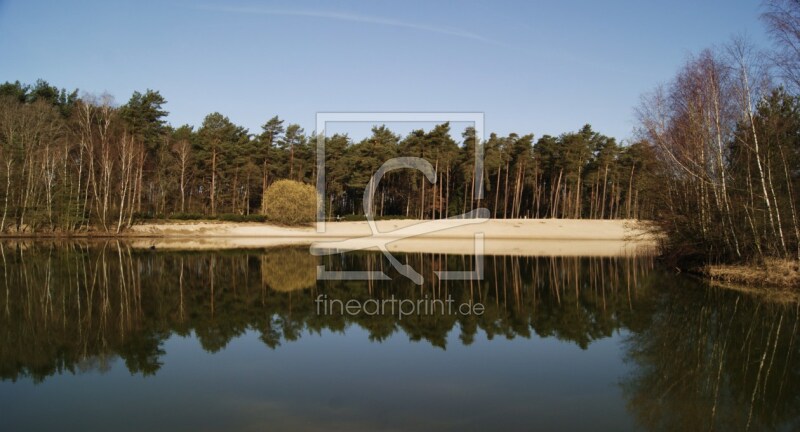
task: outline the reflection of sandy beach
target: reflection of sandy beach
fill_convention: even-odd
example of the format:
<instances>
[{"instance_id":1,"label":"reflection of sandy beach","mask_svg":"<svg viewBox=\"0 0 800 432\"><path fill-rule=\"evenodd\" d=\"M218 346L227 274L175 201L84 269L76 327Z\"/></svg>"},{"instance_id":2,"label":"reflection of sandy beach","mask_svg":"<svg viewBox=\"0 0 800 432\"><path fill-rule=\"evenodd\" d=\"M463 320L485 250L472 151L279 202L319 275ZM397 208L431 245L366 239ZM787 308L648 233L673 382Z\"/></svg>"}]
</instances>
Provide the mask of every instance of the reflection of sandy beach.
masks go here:
<instances>
[{"instance_id":1,"label":"reflection of sandy beach","mask_svg":"<svg viewBox=\"0 0 800 432\"><path fill-rule=\"evenodd\" d=\"M585 255L606 256L625 255L652 251L654 244L652 237L644 232L635 221L621 220L518 219L514 220L490 220L479 224L461 225L459 220L424 221L425 232L417 220L389 220L376 222L380 233L373 237L367 222L328 222L324 233L317 233L314 227L292 228L253 223L195 222L135 225L129 234L134 247L151 247L174 249L201 249L256 248L283 245L314 245L315 249L341 248L342 245L333 242L349 239L345 244L347 248L367 248L374 245L376 241L392 239L388 246L389 251L470 254L475 251L474 238L480 232L485 238L484 253L492 255L512 254L517 255L570 256ZM398 236L391 231L399 230L414 237L393 240Z\"/></svg>"}]
</instances>

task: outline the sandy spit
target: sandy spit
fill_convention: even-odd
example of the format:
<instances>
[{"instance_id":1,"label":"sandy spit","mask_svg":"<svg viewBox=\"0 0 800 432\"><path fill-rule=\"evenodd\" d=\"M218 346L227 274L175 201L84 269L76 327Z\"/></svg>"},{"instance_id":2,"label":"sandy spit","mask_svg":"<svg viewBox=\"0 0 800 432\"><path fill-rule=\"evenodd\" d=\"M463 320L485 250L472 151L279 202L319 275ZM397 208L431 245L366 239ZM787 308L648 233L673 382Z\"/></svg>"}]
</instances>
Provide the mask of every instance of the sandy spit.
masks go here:
<instances>
[{"instance_id":1,"label":"sandy spit","mask_svg":"<svg viewBox=\"0 0 800 432\"><path fill-rule=\"evenodd\" d=\"M326 222L323 232L317 232L317 227L284 227L266 224L202 221L134 225L126 235L134 247L152 247L178 250L248 248L261 248L285 245L310 245L315 254L362 249L377 249L382 246L393 252L414 252L472 254L477 250L489 255L567 256L618 256L653 252L655 245L653 237L645 232L639 222L627 220L524 219L484 220L449 219L433 221L407 220L386 220L376 222L377 233L373 234L368 222ZM476 244L476 236L484 240L481 245Z\"/></svg>"}]
</instances>

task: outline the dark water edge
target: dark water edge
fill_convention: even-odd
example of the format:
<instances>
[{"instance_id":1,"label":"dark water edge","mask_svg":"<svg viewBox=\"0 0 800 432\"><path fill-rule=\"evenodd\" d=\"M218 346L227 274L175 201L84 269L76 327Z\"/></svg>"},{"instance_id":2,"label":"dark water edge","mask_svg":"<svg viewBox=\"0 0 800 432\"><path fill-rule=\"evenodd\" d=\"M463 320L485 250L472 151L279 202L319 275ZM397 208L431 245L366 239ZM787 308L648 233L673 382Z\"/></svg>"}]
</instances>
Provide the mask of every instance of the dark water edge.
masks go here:
<instances>
[{"instance_id":1,"label":"dark water edge","mask_svg":"<svg viewBox=\"0 0 800 432\"><path fill-rule=\"evenodd\" d=\"M275 429L316 430L500 429L519 430L796 430L800 425L800 371L797 354L798 304L777 303L744 293L715 288L659 267L651 257L577 258L486 257L482 281L441 281L434 276L434 270L474 270L473 256L397 254L426 278L421 287L398 275L380 254L364 252L313 258L305 248L203 252L168 252L130 249L124 242L85 243L0 242L3 268L0 279L0 430L252 430ZM441 300L484 305L483 315L455 313L410 316L320 313L320 297L336 300ZM392 281L316 281L316 266L322 264L329 270L385 270Z\"/></svg>"}]
</instances>

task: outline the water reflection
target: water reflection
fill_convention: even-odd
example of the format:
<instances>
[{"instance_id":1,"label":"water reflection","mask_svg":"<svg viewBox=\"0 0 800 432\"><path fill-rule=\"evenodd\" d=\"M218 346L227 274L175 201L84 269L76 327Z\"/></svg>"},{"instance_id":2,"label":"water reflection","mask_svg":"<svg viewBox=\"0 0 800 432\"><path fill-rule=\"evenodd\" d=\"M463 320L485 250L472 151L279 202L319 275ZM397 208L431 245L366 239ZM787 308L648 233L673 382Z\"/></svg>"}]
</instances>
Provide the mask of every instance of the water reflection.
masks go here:
<instances>
[{"instance_id":1,"label":"water reflection","mask_svg":"<svg viewBox=\"0 0 800 432\"><path fill-rule=\"evenodd\" d=\"M696 286L679 290L664 284L664 288L646 326L630 335L626 343L627 359L636 365L632 374L624 379L622 385L630 410L647 430L658 431L691 430L800 430L800 370L798 366L798 306L763 302L757 298L721 289L700 289Z\"/></svg>"},{"instance_id":2,"label":"water reflection","mask_svg":"<svg viewBox=\"0 0 800 432\"><path fill-rule=\"evenodd\" d=\"M206 352L217 353L248 332L255 332L263 344L277 351L304 337L359 329L371 342L380 343L398 336L423 343L433 351L450 350L453 344L475 350L475 339L530 339L554 341L591 352L595 340L623 340L616 362L627 365L616 374L616 390L602 390L611 398L621 393L638 428L649 430L792 430L800 428L800 370L797 366L798 305L769 303L741 293L708 288L701 283L663 271L649 257L581 258L487 256L482 281L442 281L435 277L436 270L473 270L474 260L468 256L416 254L399 255L426 278L421 287L393 272L390 264L377 253L355 253L339 256L311 257L305 248L206 252L167 252L132 249L117 241L97 244L1 243L3 297L0 320L0 378L9 382L25 378L39 383L64 373L107 372L119 361L135 376L157 376L164 363L166 341L173 335L193 336ZM483 315L375 315L319 314L315 301L320 295L330 299L452 299L457 303L478 302L486 307ZM381 270L394 277L392 281L316 281L316 267L323 263L327 270ZM546 374L552 386L568 381L567 372L554 368L541 371L510 371L521 382L534 373ZM513 404L511 396L494 395L497 406Z\"/></svg>"},{"instance_id":3,"label":"water reflection","mask_svg":"<svg viewBox=\"0 0 800 432\"><path fill-rule=\"evenodd\" d=\"M259 331L261 340L272 349L301 337L303 332L342 331L352 323L366 330L371 341L381 341L400 331L412 339L446 349L448 334L455 328L462 344L469 345L479 331L490 337L554 337L586 348L593 340L607 337L620 328L638 329L645 324L651 296L647 295L652 258L548 258L486 257L484 281L440 281L433 275L436 270L469 270L474 264L470 257L414 254L402 256L425 276L426 284L420 287L391 272L391 266L377 253L359 253L318 258L301 248L246 251L168 253L134 250L117 241L99 245L1 244L5 297L0 336L0 376L6 380L29 376L38 381L63 371L102 370L118 356L132 373L153 374L161 367L162 342L172 334L195 335L206 351L217 352L250 328ZM314 300L321 294L330 299L441 299L452 298L456 303L479 302L486 306L483 315L435 314L399 317L391 314L375 315L319 314ZM316 266L322 262L331 270L380 269L395 277L393 281L316 281Z\"/></svg>"},{"instance_id":4,"label":"water reflection","mask_svg":"<svg viewBox=\"0 0 800 432\"><path fill-rule=\"evenodd\" d=\"M261 275L263 285L280 292L289 292L315 287L317 276L316 271L317 261L316 257L310 255L306 249L268 249L261 254Z\"/></svg>"}]
</instances>

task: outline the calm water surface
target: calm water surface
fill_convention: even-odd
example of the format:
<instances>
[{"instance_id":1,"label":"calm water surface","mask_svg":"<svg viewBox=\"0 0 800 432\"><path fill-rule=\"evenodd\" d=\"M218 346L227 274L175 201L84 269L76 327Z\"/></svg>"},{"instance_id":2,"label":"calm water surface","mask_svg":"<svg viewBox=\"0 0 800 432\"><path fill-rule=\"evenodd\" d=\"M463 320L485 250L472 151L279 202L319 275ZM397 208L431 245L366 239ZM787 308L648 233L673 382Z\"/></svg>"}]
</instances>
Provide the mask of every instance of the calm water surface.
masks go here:
<instances>
[{"instance_id":1,"label":"calm water surface","mask_svg":"<svg viewBox=\"0 0 800 432\"><path fill-rule=\"evenodd\" d=\"M381 255L366 252L318 258L301 249L200 252L139 251L112 241L105 244L2 243L2 270L0 274L0 430L590 430L755 430L798 430L800 426L800 373L797 305L772 303L741 293L716 289L662 269L649 258L560 258L486 257L482 282L440 281L432 274L437 270L473 270L472 257L417 254L400 256L426 277L421 287L395 274ZM484 313L434 313L406 316L390 313L353 315L320 309L320 298L332 301L421 300L483 305ZM316 281L316 267L321 263L329 270L384 270L393 281Z\"/></svg>"}]
</instances>

